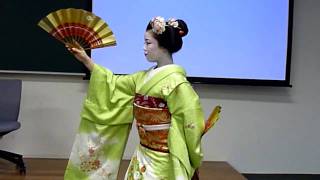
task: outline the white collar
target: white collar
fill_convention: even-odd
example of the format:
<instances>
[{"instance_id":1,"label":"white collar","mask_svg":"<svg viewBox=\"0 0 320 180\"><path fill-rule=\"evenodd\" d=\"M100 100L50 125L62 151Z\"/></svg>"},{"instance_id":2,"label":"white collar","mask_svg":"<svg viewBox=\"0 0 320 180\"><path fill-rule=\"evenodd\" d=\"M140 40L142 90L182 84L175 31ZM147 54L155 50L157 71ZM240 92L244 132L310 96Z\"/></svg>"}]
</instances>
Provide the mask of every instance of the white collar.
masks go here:
<instances>
[{"instance_id":1,"label":"white collar","mask_svg":"<svg viewBox=\"0 0 320 180\"><path fill-rule=\"evenodd\" d=\"M146 78L145 76L144 83L146 83L148 81L154 76L158 73L164 70L169 67L176 65L174 64L169 64L162 66L158 68L156 68L156 66L151 67L147 73Z\"/></svg>"}]
</instances>

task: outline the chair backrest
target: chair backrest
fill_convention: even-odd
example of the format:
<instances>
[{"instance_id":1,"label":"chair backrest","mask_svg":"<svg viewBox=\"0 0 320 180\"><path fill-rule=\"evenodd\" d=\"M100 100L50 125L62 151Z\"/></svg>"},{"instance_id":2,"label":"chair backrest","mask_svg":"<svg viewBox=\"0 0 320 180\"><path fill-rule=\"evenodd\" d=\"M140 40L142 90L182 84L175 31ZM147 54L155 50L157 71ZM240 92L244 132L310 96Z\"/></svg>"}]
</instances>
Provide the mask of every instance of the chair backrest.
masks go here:
<instances>
[{"instance_id":1,"label":"chair backrest","mask_svg":"<svg viewBox=\"0 0 320 180\"><path fill-rule=\"evenodd\" d=\"M5 121L17 121L18 119L20 107L21 94L22 88L22 81L20 80L6 79L0 79L0 121L4 122Z\"/></svg>"}]
</instances>

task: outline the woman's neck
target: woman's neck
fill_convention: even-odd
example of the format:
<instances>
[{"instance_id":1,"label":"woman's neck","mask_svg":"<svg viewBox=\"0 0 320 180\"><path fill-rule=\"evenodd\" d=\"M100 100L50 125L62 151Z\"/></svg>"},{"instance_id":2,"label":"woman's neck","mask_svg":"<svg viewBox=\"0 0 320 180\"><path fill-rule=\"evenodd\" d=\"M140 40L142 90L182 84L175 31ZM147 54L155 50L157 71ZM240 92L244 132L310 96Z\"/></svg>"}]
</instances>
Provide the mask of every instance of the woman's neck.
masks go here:
<instances>
[{"instance_id":1,"label":"woman's neck","mask_svg":"<svg viewBox=\"0 0 320 180\"><path fill-rule=\"evenodd\" d=\"M157 62L157 68L170 64L174 64L173 63L172 55L169 53L164 53L164 55L159 58L159 60Z\"/></svg>"}]
</instances>

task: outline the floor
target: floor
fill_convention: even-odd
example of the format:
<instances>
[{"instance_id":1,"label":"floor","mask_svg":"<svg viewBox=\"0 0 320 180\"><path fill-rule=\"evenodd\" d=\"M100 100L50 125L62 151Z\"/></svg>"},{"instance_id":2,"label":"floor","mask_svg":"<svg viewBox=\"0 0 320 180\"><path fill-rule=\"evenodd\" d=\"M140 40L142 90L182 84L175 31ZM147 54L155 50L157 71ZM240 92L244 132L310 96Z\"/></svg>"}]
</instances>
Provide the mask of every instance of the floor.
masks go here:
<instances>
[{"instance_id":1,"label":"floor","mask_svg":"<svg viewBox=\"0 0 320 180\"><path fill-rule=\"evenodd\" d=\"M51 159L29 158L24 159L26 165L27 171L26 175L20 175L16 169L14 165L4 160L0 160L0 180L62 180L67 161L66 159ZM226 162L204 162L200 169L200 179L203 180L242 180L246 179ZM128 166L129 162L128 160L124 160L121 164L120 170L119 171L119 175L118 179L123 179L125 173Z\"/></svg>"}]
</instances>

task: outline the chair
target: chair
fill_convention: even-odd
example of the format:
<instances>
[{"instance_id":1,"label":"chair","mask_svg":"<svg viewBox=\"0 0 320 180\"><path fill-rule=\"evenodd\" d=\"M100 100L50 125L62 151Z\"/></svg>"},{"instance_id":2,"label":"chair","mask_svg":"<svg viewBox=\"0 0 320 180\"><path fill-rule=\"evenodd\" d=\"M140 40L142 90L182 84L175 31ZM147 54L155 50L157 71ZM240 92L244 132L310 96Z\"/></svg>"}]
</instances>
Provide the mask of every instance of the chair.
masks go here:
<instances>
[{"instance_id":1,"label":"chair","mask_svg":"<svg viewBox=\"0 0 320 180\"><path fill-rule=\"evenodd\" d=\"M17 121L18 119L20 107L21 92L22 88L22 81L20 80L10 80L0 79L0 138L9 133L20 128L20 123ZM2 158L11 162L15 163L21 174L25 174L26 173L26 169L23 160L23 156L19 154L16 154L11 152L0 150L0 158Z\"/></svg>"}]
</instances>

